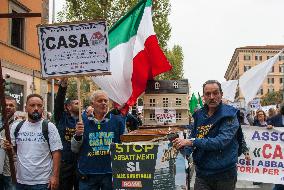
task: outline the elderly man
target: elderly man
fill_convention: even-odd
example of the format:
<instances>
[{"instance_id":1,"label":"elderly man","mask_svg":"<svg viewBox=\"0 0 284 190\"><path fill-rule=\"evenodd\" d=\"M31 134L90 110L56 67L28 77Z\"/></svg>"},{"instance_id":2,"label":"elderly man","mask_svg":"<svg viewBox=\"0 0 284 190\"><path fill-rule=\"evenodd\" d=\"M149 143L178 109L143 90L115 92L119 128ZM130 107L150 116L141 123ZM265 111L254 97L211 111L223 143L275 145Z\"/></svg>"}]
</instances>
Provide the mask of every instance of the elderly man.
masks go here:
<instances>
[{"instance_id":1,"label":"elderly man","mask_svg":"<svg viewBox=\"0 0 284 190\"><path fill-rule=\"evenodd\" d=\"M78 170L80 174L79 187L80 190L86 190L90 189L97 190L112 190L112 176L111 161L109 149L109 145L112 143L120 143L120 135L124 134L125 128L125 122L122 120L120 115L114 115L110 114L109 118L104 117L108 111L108 107L109 99L107 95L104 91L99 90L93 94L91 103L93 108L93 114L92 112L93 117L87 117L92 114L85 111L83 114L83 123L77 123L75 135L71 141L71 147L72 151L79 153L78 164Z\"/></svg>"},{"instance_id":2,"label":"elderly man","mask_svg":"<svg viewBox=\"0 0 284 190\"><path fill-rule=\"evenodd\" d=\"M234 190L237 179L237 170L236 166L238 155L238 146L237 133L239 126L237 115L237 110L231 106L222 104L222 92L221 85L218 81L210 80L203 84L203 90L205 102L205 106L199 110L193 115L194 123L192 134L190 139L182 139L178 138L173 141L175 146L179 149L190 146L193 151L193 157L196 168L196 176L194 188L196 190Z\"/></svg>"}]
</instances>

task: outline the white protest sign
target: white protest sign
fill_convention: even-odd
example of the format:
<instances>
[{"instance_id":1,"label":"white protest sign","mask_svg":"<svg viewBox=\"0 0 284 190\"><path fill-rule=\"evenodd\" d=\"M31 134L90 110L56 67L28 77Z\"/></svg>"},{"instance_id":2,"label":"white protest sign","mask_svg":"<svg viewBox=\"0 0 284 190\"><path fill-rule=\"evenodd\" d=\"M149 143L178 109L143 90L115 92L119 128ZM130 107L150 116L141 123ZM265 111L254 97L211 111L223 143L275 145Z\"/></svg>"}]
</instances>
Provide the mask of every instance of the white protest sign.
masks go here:
<instances>
[{"instance_id":1,"label":"white protest sign","mask_svg":"<svg viewBox=\"0 0 284 190\"><path fill-rule=\"evenodd\" d=\"M261 108L260 99L256 99L252 100L249 104L250 104L250 108L254 110L262 109Z\"/></svg>"},{"instance_id":2,"label":"white protest sign","mask_svg":"<svg viewBox=\"0 0 284 190\"><path fill-rule=\"evenodd\" d=\"M40 55L41 60L42 76L45 78L52 78L60 76L68 76L95 75L110 74L109 54L108 45L108 33L106 21L92 21L94 22L78 23L70 23L50 25L42 25L38 26L38 32Z\"/></svg>"},{"instance_id":3,"label":"white protest sign","mask_svg":"<svg viewBox=\"0 0 284 190\"><path fill-rule=\"evenodd\" d=\"M157 123L162 124L167 124L176 123L176 110L174 109L170 109L156 108L155 111L155 118L157 122Z\"/></svg>"},{"instance_id":4,"label":"white protest sign","mask_svg":"<svg viewBox=\"0 0 284 190\"><path fill-rule=\"evenodd\" d=\"M238 180L243 180L260 182L269 183L280 184L284 184L284 160L283 162L284 154L284 128L279 127L269 130L263 127L247 126L242 126L243 134L244 132L246 142L250 150L251 161L247 161L244 159L244 155L238 158L238 166L237 164L238 172Z\"/></svg>"}]
</instances>

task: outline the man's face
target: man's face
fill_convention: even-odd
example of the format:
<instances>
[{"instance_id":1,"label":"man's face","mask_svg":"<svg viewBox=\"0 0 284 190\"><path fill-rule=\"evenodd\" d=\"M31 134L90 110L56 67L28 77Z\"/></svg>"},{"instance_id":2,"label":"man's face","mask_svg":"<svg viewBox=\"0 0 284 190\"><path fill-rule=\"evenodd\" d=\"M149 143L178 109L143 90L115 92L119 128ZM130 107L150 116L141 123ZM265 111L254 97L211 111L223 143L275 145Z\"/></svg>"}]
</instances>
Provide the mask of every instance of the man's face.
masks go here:
<instances>
[{"instance_id":1,"label":"man's face","mask_svg":"<svg viewBox=\"0 0 284 190\"><path fill-rule=\"evenodd\" d=\"M38 112L40 114L44 113L43 112L44 107L43 106L43 102L40 98L36 97L33 97L31 98L27 101L25 109L27 113L31 115L34 112Z\"/></svg>"},{"instance_id":2,"label":"man's face","mask_svg":"<svg viewBox=\"0 0 284 190\"><path fill-rule=\"evenodd\" d=\"M107 113L108 109L108 104L109 100L106 94L102 93L100 94L99 94L93 99L92 104L92 105L94 109L94 113L100 115L105 115Z\"/></svg>"},{"instance_id":3,"label":"man's face","mask_svg":"<svg viewBox=\"0 0 284 190\"><path fill-rule=\"evenodd\" d=\"M74 100L70 102L70 105L69 103L67 107L68 109L68 110L75 113L79 113L79 101L78 100Z\"/></svg>"},{"instance_id":4,"label":"man's face","mask_svg":"<svg viewBox=\"0 0 284 190\"><path fill-rule=\"evenodd\" d=\"M11 100L5 99L6 105L6 111L8 118L11 118L14 114L16 111L16 102L15 100Z\"/></svg>"},{"instance_id":5,"label":"man's face","mask_svg":"<svg viewBox=\"0 0 284 190\"><path fill-rule=\"evenodd\" d=\"M205 102L208 106L209 109L216 108L220 103L222 99L222 94L219 88L218 84L214 83L210 84L206 84L204 88L204 98Z\"/></svg>"}]
</instances>

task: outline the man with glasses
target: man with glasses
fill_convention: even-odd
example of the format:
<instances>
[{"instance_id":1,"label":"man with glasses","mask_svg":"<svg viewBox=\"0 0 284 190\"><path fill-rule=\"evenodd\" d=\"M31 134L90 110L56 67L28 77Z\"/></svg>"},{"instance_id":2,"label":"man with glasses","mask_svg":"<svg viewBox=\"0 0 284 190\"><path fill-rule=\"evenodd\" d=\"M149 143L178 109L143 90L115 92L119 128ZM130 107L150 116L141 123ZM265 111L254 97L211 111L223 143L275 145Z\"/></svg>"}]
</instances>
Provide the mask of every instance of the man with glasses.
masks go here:
<instances>
[{"instance_id":1,"label":"man with glasses","mask_svg":"<svg viewBox=\"0 0 284 190\"><path fill-rule=\"evenodd\" d=\"M222 94L221 84L215 80L209 80L203 84L203 91L205 103L204 107L199 110L193 115L194 121L194 125L190 139L183 139L179 138L174 140L174 146L180 149L184 147L188 148L189 146L193 152L193 159L195 164L196 174L194 189L197 190L234 190L237 179L237 170L236 166L238 155L238 142L236 134L239 128L239 124L237 116L238 110L228 105L222 103Z\"/></svg>"}]
</instances>

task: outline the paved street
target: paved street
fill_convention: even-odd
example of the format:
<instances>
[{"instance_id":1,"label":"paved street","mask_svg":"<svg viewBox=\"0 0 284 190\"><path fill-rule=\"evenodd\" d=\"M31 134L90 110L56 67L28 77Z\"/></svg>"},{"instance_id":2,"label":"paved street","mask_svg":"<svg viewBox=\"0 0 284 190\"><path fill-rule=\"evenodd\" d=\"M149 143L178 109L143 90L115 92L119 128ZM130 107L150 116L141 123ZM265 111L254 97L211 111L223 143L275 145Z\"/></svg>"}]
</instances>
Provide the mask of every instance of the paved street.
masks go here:
<instances>
[{"instance_id":1,"label":"paved street","mask_svg":"<svg viewBox=\"0 0 284 190\"><path fill-rule=\"evenodd\" d=\"M252 182L244 181L239 181L237 182L237 186L236 190L272 190L273 186L273 184L267 184L255 185L254 186ZM195 176L195 172L194 172L191 182L191 189L193 189L194 182Z\"/></svg>"}]
</instances>

